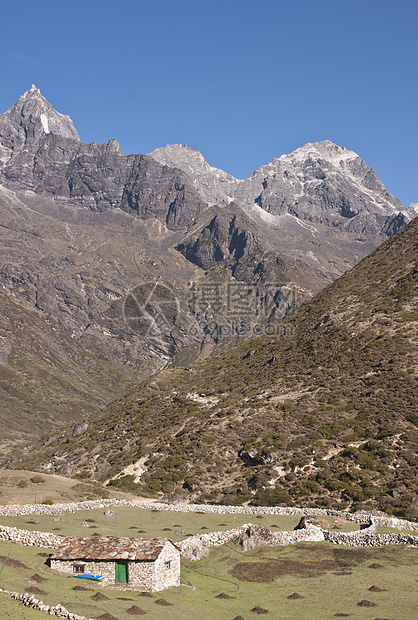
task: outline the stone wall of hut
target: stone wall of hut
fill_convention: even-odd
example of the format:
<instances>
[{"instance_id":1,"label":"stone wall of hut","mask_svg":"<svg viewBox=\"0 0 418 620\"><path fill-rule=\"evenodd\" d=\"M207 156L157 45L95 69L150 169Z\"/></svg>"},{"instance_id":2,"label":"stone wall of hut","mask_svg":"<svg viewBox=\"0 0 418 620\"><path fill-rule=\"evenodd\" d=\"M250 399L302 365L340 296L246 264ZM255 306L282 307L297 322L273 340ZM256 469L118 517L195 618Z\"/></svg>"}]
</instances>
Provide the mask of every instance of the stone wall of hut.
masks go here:
<instances>
[{"instance_id":1,"label":"stone wall of hut","mask_svg":"<svg viewBox=\"0 0 418 620\"><path fill-rule=\"evenodd\" d=\"M155 563L155 590L159 591L174 586L180 586L180 552L171 543L167 543ZM169 562L169 566L166 564Z\"/></svg>"},{"instance_id":2,"label":"stone wall of hut","mask_svg":"<svg viewBox=\"0 0 418 620\"><path fill-rule=\"evenodd\" d=\"M174 586L180 586L180 552L171 543L167 543L156 561L136 561L128 562L128 580L127 584L120 584L140 590L159 591ZM77 574L74 570L74 565L84 565L84 573L104 576L100 583L105 584L116 584L116 563L112 561L58 560L60 559L50 559L50 566L51 568L60 572L73 575Z\"/></svg>"}]
</instances>

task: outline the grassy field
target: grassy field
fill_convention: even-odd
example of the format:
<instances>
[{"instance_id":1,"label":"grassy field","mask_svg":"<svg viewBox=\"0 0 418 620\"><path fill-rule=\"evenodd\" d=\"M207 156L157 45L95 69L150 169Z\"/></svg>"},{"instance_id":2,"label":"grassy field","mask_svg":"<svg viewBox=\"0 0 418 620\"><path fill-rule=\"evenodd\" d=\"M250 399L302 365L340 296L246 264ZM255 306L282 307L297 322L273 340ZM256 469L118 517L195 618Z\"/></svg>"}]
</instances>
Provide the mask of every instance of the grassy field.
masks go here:
<instances>
[{"instance_id":1,"label":"grassy field","mask_svg":"<svg viewBox=\"0 0 418 620\"><path fill-rule=\"evenodd\" d=\"M142 537L165 536L175 541L180 541L188 534L203 534L210 531L222 531L238 527L245 523L252 522L268 527L274 531L285 530L292 530L299 521L299 517L288 516L263 515L259 518L252 515L230 515L187 513L176 513L169 511L155 511L148 509L121 507L114 507L115 519L104 516L105 509L99 509L78 511L74 514L64 513L60 516L52 515L45 515L10 517L0 517L0 524L30 530L50 531L60 535L86 537L94 534L115 536ZM81 523L88 523L90 527L82 527Z\"/></svg>"},{"instance_id":2,"label":"grassy field","mask_svg":"<svg viewBox=\"0 0 418 620\"><path fill-rule=\"evenodd\" d=\"M238 527L245 523L257 523L275 531L293 530L300 520L299 516L220 514L178 513L167 511L122 507L114 507L116 517L112 519L104 515L105 509L78 511L73 514L64 512L61 516L53 515L36 515L13 517L0 517L0 524L32 531L37 530L54 532L61 535L86 537L93 534L134 537L166 536L174 541L182 540L187 534L203 534L207 531L221 531ZM104 488L99 485L86 484L63 477L32 472L8 470L0 470L0 486L2 490L0 497L0 504L15 504L35 503L35 496L39 504L43 498L49 498L55 503L62 503L102 497ZM358 524L337 518L328 517L319 524L330 529L336 527L342 531L350 531L360 529ZM137 496L112 491L111 497L139 500ZM90 527L82 527L81 523L88 523ZM40 477L44 482L34 482ZM21 484L22 479L26 484Z\"/></svg>"},{"instance_id":3,"label":"grassy field","mask_svg":"<svg viewBox=\"0 0 418 620\"><path fill-rule=\"evenodd\" d=\"M70 611L96 619L107 613L120 620L132 618L128 610L135 606L145 610L148 616L157 620L179 620L185 618L192 620L232 620L240 615L246 620L256 615L252 608L268 609L268 617L289 620L324 620L333 618L338 614L348 614L351 619L372 620L376 618L395 620L415 620L417 609L416 585L418 578L415 549L403 547L392 547L357 549L334 546L328 543L305 543L287 547L267 548L242 554L237 546L229 545L211 550L209 557L198 562L182 561L181 586L145 597L135 591L84 584L85 591L74 590L81 582L72 577L55 573L45 565L45 551L0 542L0 556L4 557L10 551L11 555L0 579L0 587L22 591L32 589L38 598L49 604L63 603ZM1 618L42 618L41 614L25 608L1 594ZM106 596L105 600L94 600L97 591ZM359 606L360 601L374 603L374 607ZM171 605L157 604L162 598ZM288 598L296 593L301 598ZM369 591L374 586L381 590Z\"/></svg>"}]
</instances>

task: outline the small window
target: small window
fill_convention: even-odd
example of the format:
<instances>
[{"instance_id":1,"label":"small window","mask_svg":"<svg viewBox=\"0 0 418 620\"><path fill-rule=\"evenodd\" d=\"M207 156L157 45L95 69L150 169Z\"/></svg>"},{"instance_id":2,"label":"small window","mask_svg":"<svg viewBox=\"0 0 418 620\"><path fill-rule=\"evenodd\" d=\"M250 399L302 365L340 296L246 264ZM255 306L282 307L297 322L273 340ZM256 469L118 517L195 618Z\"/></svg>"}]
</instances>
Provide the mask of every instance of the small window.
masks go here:
<instances>
[{"instance_id":1,"label":"small window","mask_svg":"<svg viewBox=\"0 0 418 620\"><path fill-rule=\"evenodd\" d=\"M73 572L76 573L84 573L85 569L85 565L83 564L74 564L73 567Z\"/></svg>"},{"instance_id":2,"label":"small window","mask_svg":"<svg viewBox=\"0 0 418 620\"><path fill-rule=\"evenodd\" d=\"M171 569L171 560L167 561L164 562L164 563L167 570L170 569Z\"/></svg>"}]
</instances>

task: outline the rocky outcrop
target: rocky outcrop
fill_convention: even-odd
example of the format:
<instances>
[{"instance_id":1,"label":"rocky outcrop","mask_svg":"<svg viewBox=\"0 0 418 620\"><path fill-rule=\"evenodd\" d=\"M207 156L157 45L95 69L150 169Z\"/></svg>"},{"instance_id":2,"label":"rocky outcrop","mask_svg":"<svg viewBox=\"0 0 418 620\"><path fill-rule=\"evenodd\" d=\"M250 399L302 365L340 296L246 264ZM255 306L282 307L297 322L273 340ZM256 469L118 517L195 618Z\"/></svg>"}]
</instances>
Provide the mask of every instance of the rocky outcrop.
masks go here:
<instances>
[{"instance_id":1,"label":"rocky outcrop","mask_svg":"<svg viewBox=\"0 0 418 620\"><path fill-rule=\"evenodd\" d=\"M278 458L278 455L274 453L266 451L257 452L253 451L242 450L237 454L243 461L247 466L267 465L276 462Z\"/></svg>"},{"instance_id":2,"label":"rocky outcrop","mask_svg":"<svg viewBox=\"0 0 418 620\"><path fill-rule=\"evenodd\" d=\"M315 542L324 540L324 534L322 530L316 526L310 525L306 528L297 531L289 532L272 532L267 528L260 526L251 524L245 528L241 528L236 537L232 539L232 542L239 544L244 552L267 545L271 546L292 544L297 542L306 541Z\"/></svg>"},{"instance_id":3,"label":"rocky outcrop","mask_svg":"<svg viewBox=\"0 0 418 620\"><path fill-rule=\"evenodd\" d=\"M195 536L187 539L183 541L179 544L181 551L181 556L186 559L194 561L199 560L209 555L210 549L209 541L203 536Z\"/></svg>"},{"instance_id":4,"label":"rocky outcrop","mask_svg":"<svg viewBox=\"0 0 418 620\"><path fill-rule=\"evenodd\" d=\"M75 437L80 435L87 431L89 425L86 423L82 424L79 424L75 425L72 431L72 436Z\"/></svg>"},{"instance_id":5,"label":"rocky outcrop","mask_svg":"<svg viewBox=\"0 0 418 620\"><path fill-rule=\"evenodd\" d=\"M203 269L207 270L219 264L226 264L232 266L232 272L234 273L238 264L244 260L252 263L255 270L263 254L262 244L255 231L254 224L244 216L240 218L229 210L227 209L218 212L202 230L176 247L187 259Z\"/></svg>"}]
</instances>

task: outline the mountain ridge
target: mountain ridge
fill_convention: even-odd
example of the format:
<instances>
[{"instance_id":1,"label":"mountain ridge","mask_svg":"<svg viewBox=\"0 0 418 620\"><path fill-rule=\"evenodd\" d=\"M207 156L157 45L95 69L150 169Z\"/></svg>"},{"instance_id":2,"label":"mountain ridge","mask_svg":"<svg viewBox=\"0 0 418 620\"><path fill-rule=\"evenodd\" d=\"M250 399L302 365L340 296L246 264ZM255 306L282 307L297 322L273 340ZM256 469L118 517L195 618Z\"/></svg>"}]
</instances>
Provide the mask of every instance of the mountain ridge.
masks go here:
<instances>
[{"instance_id":1,"label":"mountain ridge","mask_svg":"<svg viewBox=\"0 0 418 620\"><path fill-rule=\"evenodd\" d=\"M375 175L359 157L329 142L309 144L260 168L250 179L239 181L207 164L201 154L185 147L167 147L147 155L123 155L115 139L103 145L82 143L68 116L57 113L34 86L0 117L0 288L23 314L33 312L39 349L58 370L50 376L61 404L51 408L43 398L31 398L29 383L43 380L43 360L36 358L25 366L24 351L26 335L18 330L11 333L6 320L0 316L0 326L4 331L4 377L2 389L11 394L10 413L19 420L25 437L34 406L38 408L44 423L52 428L72 416L83 416L79 393L85 398L85 413L102 402L97 393L107 381L120 395L125 387L152 374L172 360L186 364L209 355L215 347L227 348L252 334L271 328L290 310L334 280L399 229L413 215L385 190ZM65 395L66 373L71 374L77 359L94 366L95 383L86 391L82 385L76 386L72 403ZM111 363L116 363L121 391L109 376ZM56 346L63 361L57 365ZM40 334L50 342L46 350Z\"/></svg>"},{"instance_id":2,"label":"mountain ridge","mask_svg":"<svg viewBox=\"0 0 418 620\"><path fill-rule=\"evenodd\" d=\"M149 211L149 207L141 212L135 205L135 188L129 178L137 174L136 168L151 160L181 171L201 198L210 206L215 203L221 206L236 201L246 205L257 204L266 211L277 215L286 211L304 219L313 218L306 206L317 205L319 199L323 209L334 205L335 197L329 194L332 184L327 182L327 176L334 176L343 170L355 184L359 196L343 201L338 213L349 218L358 215L359 209L367 209L367 202L371 202L387 215L401 210L407 221L410 215L399 200L394 198L384 187L375 174L357 154L327 141L306 144L290 154L280 156L257 170L247 179L239 180L207 163L198 151L179 145L167 145L147 155L123 155L116 140L111 140L105 145L83 145L69 117L58 113L44 98L36 87L32 86L30 90L23 94L13 106L0 116L0 135L3 152L1 160L0 175L11 189L16 189L16 180L8 169L12 167L13 157L26 146L29 151L36 150L36 142L41 138L42 148L50 149L55 158L60 154L60 167L55 168L55 176L62 173L62 163L67 165L68 189L61 183L62 196L56 189L51 194L60 199L85 197L86 189L96 191L97 181L83 190L83 158L97 154L104 160L101 165L109 166L109 173L117 171L115 188L104 186L105 193L109 194L108 206L114 206L119 202L121 207L135 210L144 217ZM37 191L51 193L51 187L39 182L46 170L34 170L38 182ZM115 156L128 164L127 171L123 173L116 161ZM51 134L65 140L56 144L45 138L51 138ZM167 212L166 223L171 227L175 224ZM28 167L32 163L26 158L18 164ZM75 162L81 163L81 173L73 169ZM276 194L282 194L281 203L277 202ZM36 157L42 159L42 154L37 148ZM92 209L92 202L87 200L86 206ZM301 200L308 200L308 205L301 205ZM324 203L324 192L328 205ZM4 156L4 149L10 152ZM117 190L118 183L123 185ZM67 156L62 151L69 151Z\"/></svg>"}]
</instances>

